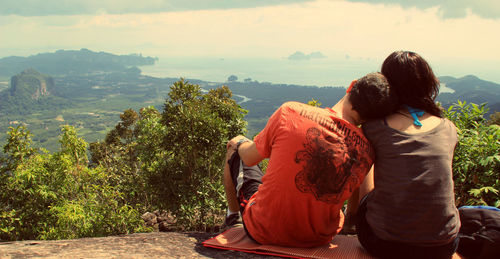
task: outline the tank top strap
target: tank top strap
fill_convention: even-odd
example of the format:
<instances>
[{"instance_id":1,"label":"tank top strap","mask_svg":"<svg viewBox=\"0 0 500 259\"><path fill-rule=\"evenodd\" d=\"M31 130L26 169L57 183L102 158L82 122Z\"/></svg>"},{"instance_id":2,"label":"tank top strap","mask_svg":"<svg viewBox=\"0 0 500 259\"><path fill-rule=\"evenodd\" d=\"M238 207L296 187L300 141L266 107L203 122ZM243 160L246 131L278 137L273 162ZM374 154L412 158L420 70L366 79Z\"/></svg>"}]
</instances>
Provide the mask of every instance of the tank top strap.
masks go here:
<instances>
[{"instance_id":1,"label":"tank top strap","mask_svg":"<svg viewBox=\"0 0 500 259\"><path fill-rule=\"evenodd\" d=\"M419 117L423 116L425 112L424 110L419 109L411 107L407 105L405 105L406 108L411 115L414 121L413 122L414 125L418 126L422 126L421 121L420 123Z\"/></svg>"}]
</instances>

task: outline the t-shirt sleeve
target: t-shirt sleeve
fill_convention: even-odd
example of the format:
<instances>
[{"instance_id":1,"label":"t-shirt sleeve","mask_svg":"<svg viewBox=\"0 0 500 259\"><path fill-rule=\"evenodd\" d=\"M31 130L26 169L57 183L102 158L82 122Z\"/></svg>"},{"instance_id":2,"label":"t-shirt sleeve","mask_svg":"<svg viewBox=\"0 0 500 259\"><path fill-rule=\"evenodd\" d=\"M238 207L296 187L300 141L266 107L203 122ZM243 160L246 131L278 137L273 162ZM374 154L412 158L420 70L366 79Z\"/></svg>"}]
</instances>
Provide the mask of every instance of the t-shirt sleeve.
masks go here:
<instances>
[{"instance_id":1,"label":"t-shirt sleeve","mask_svg":"<svg viewBox=\"0 0 500 259\"><path fill-rule=\"evenodd\" d=\"M284 119L283 111L285 106L283 105L277 109L269 119L264 129L254 138L254 142L260 155L264 158L269 158L271 153L271 149L274 142L276 138L279 128L283 125Z\"/></svg>"}]
</instances>

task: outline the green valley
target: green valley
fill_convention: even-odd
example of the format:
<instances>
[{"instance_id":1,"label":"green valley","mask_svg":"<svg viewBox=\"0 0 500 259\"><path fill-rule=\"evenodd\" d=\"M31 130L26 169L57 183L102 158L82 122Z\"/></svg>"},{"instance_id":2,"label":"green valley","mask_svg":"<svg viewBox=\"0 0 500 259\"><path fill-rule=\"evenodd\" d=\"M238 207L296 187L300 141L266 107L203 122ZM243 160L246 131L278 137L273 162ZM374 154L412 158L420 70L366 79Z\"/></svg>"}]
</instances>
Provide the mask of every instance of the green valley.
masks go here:
<instances>
[{"instance_id":1,"label":"green valley","mask_svg":"<svg viewBox=\"0 0 500 259\"><path fill-rule=\"evenodd\" d=\"M58 138L61 126L67 124L76 127L83 138L88 142L102 140L108 131L112 129L119 120L119 115L129 108L139 111L143 107L152 106L161 111L168 94L170 86L181 78L159 78L142 75L140 70L135 66L144 65L153 65L156 59L139 55L121 56L83 49L79 51L58 51L54 53L44 53L24 58L20 57L9 57L0 59L0 74L2 78L10 76L0 82L0 144L3 145L7 128L25 125L34 135L34 144L38 147L43 147L51 151L57 150L59 146ZM322 87L276 84L249 80L224 82L209 82L197 79L186 79L191 83L200 85L204 92L226 84L231 90L234 98L248 112L244 119L248 122L248 136L254 136L265 126L267 119L278 106L287 101L307 102L313 99L318 100L324 107L332 105L344 95L345 87ZM438 98L445 108L459 100L477 103L487 102L490 109L488 116L495 111L500 111L500 85L482 80L472 75L461 78L440 77L441 82L454 91L441 93ZM8 74L9 71L19 71L15 74Z\"/></svg>"}]
</instances>

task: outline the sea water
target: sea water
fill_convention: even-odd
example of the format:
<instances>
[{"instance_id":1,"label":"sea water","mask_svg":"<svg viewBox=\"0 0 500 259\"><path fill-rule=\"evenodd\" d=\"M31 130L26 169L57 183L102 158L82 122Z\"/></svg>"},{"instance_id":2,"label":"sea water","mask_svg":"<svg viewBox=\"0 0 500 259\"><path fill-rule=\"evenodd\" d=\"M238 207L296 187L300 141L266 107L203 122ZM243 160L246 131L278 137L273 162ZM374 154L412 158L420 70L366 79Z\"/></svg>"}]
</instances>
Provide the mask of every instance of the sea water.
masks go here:
<instances>
[{"instance_id":1,"label":"sea water","mask_svg":"<svg viewBox=\"0 0 500 259\"><path fill-rule=\"evenodd\" d=\"M310 86L340 86L347 87L353 79L361 77L370 72L376 72L380 70L380 62L367 59L343 59L323 58L303 60L292 60L285 58L212 58L160 57L156 64L151 66L144 66L140 67L143 74L161 78L166 77L177 78L198 79L211 82L226 82L229 76L235 75L240 83L246 80L262 82L269 82L275 84L290 84Z\"/></svg>"}]
</instances>

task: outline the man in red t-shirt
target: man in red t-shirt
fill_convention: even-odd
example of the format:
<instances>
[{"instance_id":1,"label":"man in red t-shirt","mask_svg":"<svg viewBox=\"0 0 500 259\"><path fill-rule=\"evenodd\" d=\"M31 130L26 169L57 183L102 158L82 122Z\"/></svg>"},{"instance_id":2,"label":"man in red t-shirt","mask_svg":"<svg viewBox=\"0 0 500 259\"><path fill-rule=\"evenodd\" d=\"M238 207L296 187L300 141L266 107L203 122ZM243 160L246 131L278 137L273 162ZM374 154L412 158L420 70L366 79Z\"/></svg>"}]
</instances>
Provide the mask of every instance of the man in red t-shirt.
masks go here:
<instances>
[{"instance_id":1,"label":"man in red t-shirt","mask_svg":"<svg viewBox=\"0 0 500 259\"><path fill-rule=\"evenodd\" d=\"M363 121L384 116L393 112L396 102L385 77L379 73L372 73L352 82L345 96L331 108L320 108L296 102L287 102L274 112L264 129L255 137L253 142L243 136L237 136L229 141L224 172L224 182L228 203L228 214L224 226L230 226L237 222L241 213L246 233L259 243L296 247L311 247L327 244L342 228L344 216L341 210L344 201L357 189L372 166L374 157L373 149L358 127ZM266 158L270 158L265 175L256 164Z\"/></svg>"}]
</instances>

